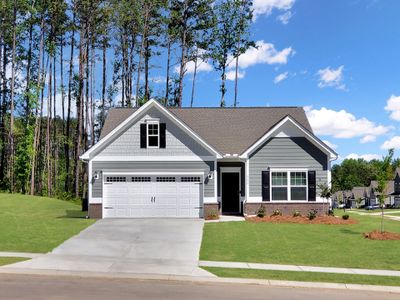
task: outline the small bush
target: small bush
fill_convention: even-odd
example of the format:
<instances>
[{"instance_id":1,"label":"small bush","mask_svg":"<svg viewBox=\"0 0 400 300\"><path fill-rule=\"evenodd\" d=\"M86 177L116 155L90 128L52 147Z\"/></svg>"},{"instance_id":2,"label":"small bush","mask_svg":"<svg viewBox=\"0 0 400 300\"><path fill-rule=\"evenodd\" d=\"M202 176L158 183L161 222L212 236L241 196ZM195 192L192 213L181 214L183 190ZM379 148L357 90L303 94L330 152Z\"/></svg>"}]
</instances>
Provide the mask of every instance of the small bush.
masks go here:
<instances>
[{"instance_id":1,"label":"small bush","mask_svg":"<svg viewBox=\"0 0 400 300\"><path fill-rule=\"evenodd\" d=\"M218 210L216 209L211 209L207 214L205 217L206 220L215 220L219 219L219 217Z\"/></svg>"},{"instance_id":2,"label":"small bush","mask_svg":"<svg viewBox=\"0 0 400 300\"><path fill-rule=\"evenodd\" d=\"M334 216L334 212L333 209L330 208L328 212L329 217L330 216Z\"/></svg>"},{"instance_id":3,"label":"small bush","mask_svg":"<svg viewBox=\"0 0 400 300\"><path fill-rule=\"evenodd\" d=\"M346 214L342 216L343 221L344 220L348 220L350 216L347 214Z\"/></svg>"},{"instance_id":4,"label":"small bush","mask_svg":"<svg viewBox=\"0 0 400 300\"><path fill-rule=\"evenodd\" d=\"M261 205L257 212L257 216L260 218L261 218L265 217L266 213L266 211L264 207L264 206Z\"/></svg>"},{"instance_id":5,"label":"small bush","mask_svg":"<svg viewBox=\"0 0 400 300\"><path fill-rule=\"evenodd\" d=\"M319 212L315 209L313 209L309 211L307 216L309 220L311 220L315 219L318 213Z\"/></svg>"},{"instance_id":6,"label":"small bush","mask_svg":"<svg viewBox=\"0 0 400 300\"><path fill-rule=\"evenodd\" d=\"M300 211L296 210L294 210L292 215L294 216L292 217L300 217L301 215Z\"/></svg>"},{"instance_id":7,"label":"small bush","mask_svg":"<svg viewBox=\"0 0 400 300\"><path fill-rule=\"evenodd\" d=\"M282 216L282 211L279 209L277 209L273 211L272 216Z\"/></svg>"}]
</instances>

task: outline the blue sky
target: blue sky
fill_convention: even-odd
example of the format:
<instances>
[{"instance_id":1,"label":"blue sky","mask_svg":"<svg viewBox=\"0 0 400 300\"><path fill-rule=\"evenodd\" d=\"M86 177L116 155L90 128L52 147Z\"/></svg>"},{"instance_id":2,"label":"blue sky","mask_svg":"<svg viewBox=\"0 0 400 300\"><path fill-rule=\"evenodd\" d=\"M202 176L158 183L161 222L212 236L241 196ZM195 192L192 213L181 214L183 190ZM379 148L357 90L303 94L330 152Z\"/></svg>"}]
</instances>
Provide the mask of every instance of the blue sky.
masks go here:
<instances>
[{"instance_id":1,"label":"blue sky","mask_svg":"<svg viewBox=\"0 0 400 300\"><path fill-rule=\"evenodd\" d=\"M314 130L320 138L330 143L339 154L341 159L351 157L379 158L387 152L386 148L400 148L400 134L398 130L400 123L400 21L397 14L400 9L400 1L392 0L254 0L256 18L251 29L253 39L257 42L260 47L245 54L240 59L242 77L239 82L239 96L240 106L304 106ZM219 102L219 77L205 62L202 66L203 71L199 73L196 87L195 106L217 106ZM184 105L188 106L191 86L189 67L185 87ZM232 105L234 92L232 80L228 83L227 106Z\"/></svg>"}]
</instances>

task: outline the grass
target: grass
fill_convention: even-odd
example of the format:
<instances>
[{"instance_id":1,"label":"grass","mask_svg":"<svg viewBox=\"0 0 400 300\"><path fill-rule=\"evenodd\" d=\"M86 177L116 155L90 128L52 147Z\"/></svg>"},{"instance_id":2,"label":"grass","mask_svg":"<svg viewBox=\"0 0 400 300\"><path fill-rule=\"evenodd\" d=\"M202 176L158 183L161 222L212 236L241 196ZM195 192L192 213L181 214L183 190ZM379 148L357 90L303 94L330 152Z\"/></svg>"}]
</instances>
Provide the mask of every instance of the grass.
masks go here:
<instances>
[{"instance_id":1,"label":"grass","mask_svg":"<svg viewBox=\"0 0 400 300\"><path fill-rule=\"evenodd\" d=\"M19 262L27 260L29 260L29 258L17 257L0 257L0 266L2 266Z\"/></svg>"},{"instance_id":2,"label":"grass","mask_svg":"<svg viewBox=\"0 0 400 300\"><path fill-rule=\"evenodd\" d=\"M361 216L353 214L349 217L359 220L359 224L351 225L286 224L235 222L205 223L200 256L200 260L286 264L318 266L400 270L400 241L377 241L365 239L361 233L380 229L380 218L369 216ZM400 222L386 219L384 222L386 231L400 232ZM338 215L343 213L337 211Z\"/></svg>"},{"instance_id":3,"label":"grass","mask_svg":"<svg viewBox=\"0 0 400 300\"><path fill-rule=\"evenodd\" d=\"M390 276L380 276L362 275L342 274L309 272L282 271L266 270L235 269L208 267L204 267L202 268L220 277L237 278L251 278L258 279L281 280L296 281L319 282L344 283L349 284L381 285L390 286L400 286L400 277Z\"/></svg>"},{"instance_id":4,"label":"grass","mask_svg":"<svg viewBox=\"0 0 400 300\"><path fill-rule=\"evenodd\" d=\"M13 194L0 193L0 251L10 251L25 252L44 253L50 251L67 239L71 237L95 222L94 220L86 219L83 217L87 214L82 212L79 205L69 202L50 198Z\"/></svg>"}]
</instances>

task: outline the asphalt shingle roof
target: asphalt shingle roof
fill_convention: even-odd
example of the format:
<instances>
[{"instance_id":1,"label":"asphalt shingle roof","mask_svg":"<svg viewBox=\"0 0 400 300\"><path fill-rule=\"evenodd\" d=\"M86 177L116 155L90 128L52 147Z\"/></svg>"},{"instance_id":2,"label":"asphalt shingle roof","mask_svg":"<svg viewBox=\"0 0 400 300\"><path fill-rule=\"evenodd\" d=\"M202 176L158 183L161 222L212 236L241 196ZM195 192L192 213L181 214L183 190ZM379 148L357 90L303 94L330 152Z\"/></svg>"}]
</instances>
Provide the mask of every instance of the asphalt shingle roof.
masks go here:
<instances>
[{"instance_id":1,"label":"asphalt shingle roof","mask_svg":"<svg viewBox=\"0 0 400 300\"><path fill-rule=\"evenodd\" d=\"M223 154L241 154L260 139L265 134L277 123L285 117L289 115L307 130L312 133L312 130L303 108L301 107L245 107L241 108L169 108L169 111L175 115L208 143L218 151ZM115 108L110 110L101 133L101 138L105 137L111 131L132 114L137 109L131 108Z\"/></svg>"}]
</instances>

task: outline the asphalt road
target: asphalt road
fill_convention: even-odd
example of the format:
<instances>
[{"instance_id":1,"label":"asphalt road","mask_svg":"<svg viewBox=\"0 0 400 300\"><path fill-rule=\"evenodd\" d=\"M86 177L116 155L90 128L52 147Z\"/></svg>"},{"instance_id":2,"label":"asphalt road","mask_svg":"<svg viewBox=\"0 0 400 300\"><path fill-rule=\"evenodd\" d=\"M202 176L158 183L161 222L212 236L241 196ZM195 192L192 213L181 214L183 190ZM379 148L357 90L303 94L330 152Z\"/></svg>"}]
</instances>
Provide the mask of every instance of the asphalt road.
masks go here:
<instances>
[{"instance_id":1,"label":"asphalt road","mask_svg":"<svg viewBox=\"0 0 400 300\"><path fill-rule=\"evenodd\" d=\"M254 299L273 300L286 299L290 300L311 299L336 300L341 299L352 300L359 299L366 300L377 299L381 300L388 299L400 299L399 294L340 290L273 287L256 285L196 283L164 281L98 278L84 278L64 276L11 275L7 274L0 274L0 299L75 299L94 299L98 300L105 299L188 299L192 300L201 299Z\"/></svg>"}]
</instances>

